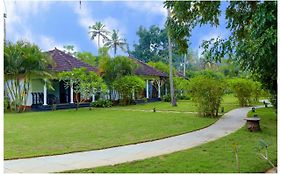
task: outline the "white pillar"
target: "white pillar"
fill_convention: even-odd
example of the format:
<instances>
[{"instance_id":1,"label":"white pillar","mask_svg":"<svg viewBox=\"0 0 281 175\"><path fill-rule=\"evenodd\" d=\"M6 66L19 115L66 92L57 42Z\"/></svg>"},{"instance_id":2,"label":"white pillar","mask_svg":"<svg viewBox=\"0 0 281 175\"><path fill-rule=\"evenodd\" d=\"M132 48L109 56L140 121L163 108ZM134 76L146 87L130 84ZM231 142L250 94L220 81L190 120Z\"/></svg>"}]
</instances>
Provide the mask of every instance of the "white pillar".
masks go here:
<instances>
[{"instance_id":1,"label":"white pillar","mask_svg":"<svg viewBox=\"0 0 281 175\"><path fill-rule=\"evenodd\" d=\"M161 86L160 86L160 82L158 83L158 98L161 98ZM160 80L159 80L160 81Z\"/></svg>"},{"instance_id":2,"label":"white pillar","mask_svg":"<svg viewBox=\"0 0 281 175\"><path fill-rule=\"evenodd\" d=\"M149 98L149 90L148 92L149 87L148 80L146 80L146 98Z\"/></svg>"},{"instance_id":3,"label":"white pillar","mask_svg":"<svg viewBox=\"0 0 281 175\"><path fill-rule=\"evenodd\" d=\"M95 93L93 93L92 98L92 102L95 102Z\"/></svg>"},{"instance_id":4,"label":"white pillar","mask_svg":"<svg viewBox=\"0 0 281 175\"><path fill-rule=\"evenodd\" d=\"M47 88L46 81L45 79L44 90L44 101L43 105L47 105Z\"/></svg>"},{"instance_id":5,"label":"white pillar","mask_svg":"<svg viewBox=\"0 0 281 175\"><path fill-rule=\"evenodd\" d=\"M133 100L135 100L135 91L133 89L132 96Z\"/></svg>"},{"instance_id":6,"label":"white pillar","mask_svg":"<svg viewBox=\"0 0 281 175\"><path fill-rule=\"evenodd\" d=\"M70 103L74 103L73 100L73 83L71 81L70 86Z\"/></svg>"},{"instance_id":7,"label":"white pillar","mask_svg":"<svg viewBox=\"0 0 281 175\"><path fill-rule=\"evenodd\" d=\"M165 95L167 95L167 86L165 84Z\"/></svg>"}]
</instances>

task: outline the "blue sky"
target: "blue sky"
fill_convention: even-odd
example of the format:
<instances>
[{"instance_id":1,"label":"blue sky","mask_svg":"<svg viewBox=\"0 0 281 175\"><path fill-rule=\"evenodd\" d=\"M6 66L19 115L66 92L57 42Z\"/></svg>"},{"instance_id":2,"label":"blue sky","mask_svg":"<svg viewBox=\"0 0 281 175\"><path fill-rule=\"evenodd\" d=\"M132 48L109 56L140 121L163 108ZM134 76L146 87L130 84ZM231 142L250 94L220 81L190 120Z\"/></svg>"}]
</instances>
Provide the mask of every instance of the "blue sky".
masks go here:
<instances>
[{"instance_id":1,"label":"blue sky","mask_svg":"<svg viewBox=\"0 0 281 175\"><path fill-rule=\"evenodd\" d=\"M82 1L81 9L78 1L11 1L5 0L7 16L6 22L7 24L7 39L14 42L20 39L24 39L35 43L40 46L44 50L49 50L55 48L53 47L61 48L65 45L74 45L78 51L88 51L97 54L97 41L91 41L88 32L88 26L94 24L97 20L105 24L108 30L118 29L122 37L126 39L130 45L130 49L133 49L133 43L138 41L138 37L136 33L140 25L147 27L154 25L164 26L166 16L166 12L161 1L139 1L135 2L131 1ZM228 35L228 32L225 28L225 22L223 18L221 18L221 24L218 28L207 26L196 27L193 31L191 39L191 48L195 50L199 49L199 46L202 41L214 37L224 37ZM120 50L118 54L123 54Z\"/></svg>"}]
</instances>

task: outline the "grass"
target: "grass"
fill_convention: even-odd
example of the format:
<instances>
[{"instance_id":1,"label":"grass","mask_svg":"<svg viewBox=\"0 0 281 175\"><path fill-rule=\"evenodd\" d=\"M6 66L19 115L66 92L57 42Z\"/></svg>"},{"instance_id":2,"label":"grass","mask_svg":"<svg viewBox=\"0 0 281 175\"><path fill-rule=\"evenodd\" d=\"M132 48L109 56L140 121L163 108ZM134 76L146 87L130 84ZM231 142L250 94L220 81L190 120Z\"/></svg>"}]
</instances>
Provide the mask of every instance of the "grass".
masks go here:
<instances>
[{"instance_id":1,"label":"grass","mask_svg":"<svg viewBox=\"0 0 281 175\"><path fill-rule=\"evenodd\" d=\"M177 105L176 107L170 106L172 105L168 102L159 102L149 103L134 105L118 107L113 107L116 109L132 109L151 110L154 108L156 108L156 110L165 111L172 111L191 112L197 112L197 108L195 103L190 100L179 100L178 102L177 100ZM224 95L223 98L221 106L224 107L224 112L227 112L233 109L238 108L239 108L239 104L237 98L234 97L233 94L227 94L229 95ZM261 103L255 103L261 105L263 104ZM218 111L221 112L221 111L222 110Z\"/></svg>"},{"instance_id":2,"label":"grass","mask_svg":"<svg viewBox=\"0 0 281 175\"><path fill-rule=\"evenodd\" d=\"M179 113L175 114L171 113L135 112L131 111L112 111L101 109L97 109L90 111L86 108L82 108L77 111L73 109L69 110L64 110L45 112L29 112L17 114L15 113L6 113L4 119L4 159L10 159L30 157L59 154L80 151L99 149L116 146L146 141L167 137L195 130L209 125L216 121L216 119L199 117L194 114L187 114Z\"/></svg>"},{"instance_id":3,"label":"grass","mask_svg":"<svg viewBox=\"0 0 281 175\"><path fill-rule=\"evenodd\" d=\"M257 109L257 113L261 119L261 132L254 133L250 132L244 127L232 134L215 141L190 149L170 154L133 162L121 164L113 166L100 167L92 169L75 170L70 172L81 173L105 173L103 172L126 173L132 172L141 173L218 173L231 173L238 172L236 165L232 144L234 143L238 144L238 152L240 163L240 171L246 173L250 172L253 173L263 172L272 167L264 160L259 158L256 153L255 149L260 139L262 139L270 143L269 150L269 158L277 165L277 118L276 114L272 108L264 108L262 109ZM247 115L252 116L252 111Z\"/></svg>"}]
</instances>

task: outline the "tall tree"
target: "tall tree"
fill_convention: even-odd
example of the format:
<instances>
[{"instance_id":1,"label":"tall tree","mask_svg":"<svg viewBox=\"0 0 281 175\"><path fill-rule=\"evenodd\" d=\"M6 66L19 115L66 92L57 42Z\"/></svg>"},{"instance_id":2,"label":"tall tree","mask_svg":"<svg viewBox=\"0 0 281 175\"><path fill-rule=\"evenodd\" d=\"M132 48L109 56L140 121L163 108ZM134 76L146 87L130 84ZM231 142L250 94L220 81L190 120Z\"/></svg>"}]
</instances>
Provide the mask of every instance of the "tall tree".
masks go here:
<instances>
[{"instance_id":1,"label":"tall tree","mask_svg":"<svg viewBox=\"0 0 281 175\"><path fill-rule=\"evenodd\" d=\"M97 66L98 64L97 58L91 53L89 52L85 52L86 51L82 52L77 52L75 55L77 58L88 64L93 66Z\"/></svg>"},{"instance_id":2,"label":"tall tree","mask_svg":"<svg viewBox=\"0 0 281 175\"><path fill-rule=\"evenodd\" d=\"M111 37L111 38L106 39L106 41L104 45L106 47L115 49L114 50L114 56L116 55L117 49L118 47L125 52L127 48L127 44L125 39L120 38L119 33L118 35L119 31L117 30L113 30Z\"/></svg>"},{"instance_id":3,"label":"tall tree","mask_svg":"<svg viewBox=\"0 0 281 175\"><path fill-rule=\"evenodd\" d=\"M265 87L270 90L273 96L277 99L277 1L230 1L224 14L227 20L227 27L231 33L228 38L222 39L215 39L204 42L203 46L209 55L209 59L214 59L220 61L220 59L227 55L232 59L239 62L241 68L252 73L253 76L260 80ZM192 29L197 25L210 24L215 26L219 25L219 18L221 15L220 2L188 1L189 2L178 1L174 2L170 1L166 1L164 5L172 10L172 20L169 21L168 26L171 30L171 35L181 47L181 51L186 50L187 46L186 41L190 38Z\"/></svg>"},{"instance_id":4,"label":"tall tree","mask_svg":"<svg viewBox=\"0 0 281 175\"><path fill-rule=\"evenodd\" d=\"M94 40L97 36L98 38L98 50L100 47L100 42L102 37L103 40L108 39L108 34L110 34L110 33L107 29L106 31L105 25L100 22L96 22L95 25L89 26L89 31L90 29L89 33L91 34L91 40Z\"/></svg>"},{"instance_id":5,"label":"tall tree","mask_svg":"<svg viewBox=\"0 0 281 175\"><path fill-rule=\"evenodd\" d=\"M172 45L170 36L170 32L168 28L168 43L169 59L169 74L170 88L171 102L172 106L177 106L176 99L174 91L173 76L173 72L172 57ZM168 9L168 18L170 18L170 9Z\"/></svg>"},{"instance_id":6,"label":"tall tree","mask_svg":"<svg viewBox=\"0 0 281 175\"><path fill-rule=\"evenodd\" d=\"M74 49L74 46L72 45L64 45L63 48L64 48L64 52L67 52L65 53L72 55L73 57L76 53Z\"/></svg>"}]
</instances>

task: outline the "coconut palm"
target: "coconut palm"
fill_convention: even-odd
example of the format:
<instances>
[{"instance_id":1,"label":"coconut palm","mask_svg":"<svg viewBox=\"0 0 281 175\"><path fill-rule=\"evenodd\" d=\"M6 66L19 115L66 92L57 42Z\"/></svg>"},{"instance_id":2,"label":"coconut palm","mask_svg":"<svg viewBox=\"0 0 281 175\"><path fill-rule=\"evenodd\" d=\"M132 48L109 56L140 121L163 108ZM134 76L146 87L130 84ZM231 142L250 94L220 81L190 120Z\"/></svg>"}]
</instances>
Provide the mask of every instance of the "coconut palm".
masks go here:
<instances>
[{"instance_id":1,"label":"coconut palm","mask_svg":"<svg viewBox=\"0 0 281 175\"><path fill-rule=\"evenodd\" d=\"M111 37L112 38L106 39L106 41L104 45L105 46L109 48L113 48L114 50L114 56L115 56L117 51L117 47L118 47L125 52L126 52L127 47L127 43L125 39L120 38L119 34L117 33L120 31L116 30L113 30Z\"/></svg>"},{"instance_id":2,"label":"coconut palm","mask_svg":"<svg viewBox=\"0 0 281 175\"><path fill-rule=\"evenodd\" d=\"M172 106L177 106L174 90L173 79L173 73L172 58L172 47L170 35L169 33L170 33L168 29L168 43L169 59L169 74L170 88L171 102ZM168 8L168 18L170 18L170 11Z\"/></svg>"},{"instance_id":3,"label":"coconut palm","mask_svg":"<svg viewBox=\"0 0 281 175\"><path fill-rule=\"evenodd\" d=\"M90 29L89 33L91 34L91 40L94 40L97 36L98 38L98 50L100 47L100 42L101 38L104 40L108 38L107 35L111 33L109 31L105 29L105 25L100 22L96 22L95 25L89 26L89 31Z\"/></svg>"}]
</instances>

